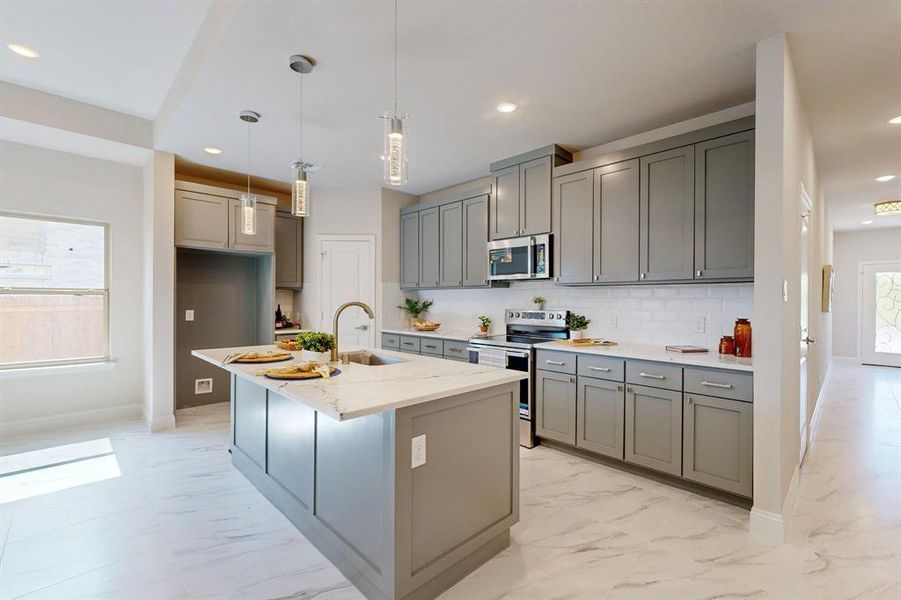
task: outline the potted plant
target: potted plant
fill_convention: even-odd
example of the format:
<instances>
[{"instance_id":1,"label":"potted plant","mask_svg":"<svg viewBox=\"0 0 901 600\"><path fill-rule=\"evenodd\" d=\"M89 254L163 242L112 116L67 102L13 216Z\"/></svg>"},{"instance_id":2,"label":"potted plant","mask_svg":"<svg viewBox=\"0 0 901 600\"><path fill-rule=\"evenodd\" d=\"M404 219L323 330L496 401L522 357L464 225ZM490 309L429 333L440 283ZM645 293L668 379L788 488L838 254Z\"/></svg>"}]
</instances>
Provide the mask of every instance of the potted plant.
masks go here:
<instances>
[{"instance_id":1,"label":"potted plant","mask_svg":"<svg viewBox=\"0 0 901 600\"><path fill-rule=\"evenodd\" d=\"M296 337L298 349L302 351L302 359L324 363L328 363L330 359L330 353L335 345L335 337L330 334L322 332L301 332Z\"/></svg>"},{"instance_id":2,"label":"potted plant","mask_svg":"<svg viewBox=\"0 0 901 600\"><path fill-rule=\"evenodd\" d=\"M546 299L545 298L540 296L537 296L533 298L532 302L537 306L538 310L544 310L544 307L546 303Z\"/></svg>"},{"instance_id":3,"label":"potted plant","mask_svg":"<svg viewBox=\"0 0 901 600\"><path fill-rule=\"evenodd\" d=\"M411 322L411 326L413 326L419 321L421 316L426 313L433 303L433 301L425 300L420 301L413 298L405 298L403 306L402 304L396 307L410 314Z\"/></svg>"},{"instance_id":4,"label":"potted plant","mask_svg":"<svg viewBox=\"0 0 901 600\"><path fill-rule=\"evenodd\" d=\"M483 315L478 317L480 324L480 332L484 334L488 333L492 320L487 316Z\"/></svg>"},{"instance_id":5,"label":"potted plant","mask_svg":"<svg viewBox=\"0 0 901 600\"><path fill-rule=\"evenodd\" d=\"M573 313L569 313L566 319L566 326L573 332L575 332L577 339L581 339L583 337L583 333L588 327L590 320L583 315Z\"/></svg>"}]
</instances>

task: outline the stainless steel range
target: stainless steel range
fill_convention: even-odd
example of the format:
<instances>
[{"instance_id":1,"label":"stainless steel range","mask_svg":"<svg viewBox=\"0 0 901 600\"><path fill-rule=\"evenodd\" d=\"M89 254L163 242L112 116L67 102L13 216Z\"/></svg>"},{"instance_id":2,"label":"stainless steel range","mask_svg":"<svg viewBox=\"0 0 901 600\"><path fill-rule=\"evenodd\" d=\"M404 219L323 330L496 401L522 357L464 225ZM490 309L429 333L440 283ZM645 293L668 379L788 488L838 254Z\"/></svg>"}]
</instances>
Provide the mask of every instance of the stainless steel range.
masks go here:
<instances>
[{"instance_id":1,"label":"stainless steel range","mask_svg":"<svg viewBox=\"0 0 901 600\"><path fill-rule=\"evenodd\" d=\"M469 362L528 372L529 378L521 382L520 399L520 445L530 448L534 446L534 392L535 384L534 361L534 345L558 339L569 339L570 334L565 322L569 311L549 311L525 309L506 309L505 314L505 333L469 338Z\"/></svg>"}]
</instances>

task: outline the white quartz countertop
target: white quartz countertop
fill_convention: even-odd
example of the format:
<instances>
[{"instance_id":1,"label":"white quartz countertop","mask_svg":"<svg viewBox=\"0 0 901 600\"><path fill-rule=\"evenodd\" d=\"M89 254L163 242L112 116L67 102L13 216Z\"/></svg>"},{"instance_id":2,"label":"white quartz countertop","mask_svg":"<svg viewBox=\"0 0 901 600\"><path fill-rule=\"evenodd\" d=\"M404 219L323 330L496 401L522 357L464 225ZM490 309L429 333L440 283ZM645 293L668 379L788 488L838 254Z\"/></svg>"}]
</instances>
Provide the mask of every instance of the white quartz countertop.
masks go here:
<instances>
[{"instance_id":1,"label":"white quartz countertop","mask_svg":"<svg viewBox=\"0 0 901 600\"><path fill-rule=\"evenodd\" d=\"M721 355L714 350L704 353L683 353L669 352L662 346L627 344L620 344L613 346L592 346L580 347L554 342L548 342L535 345L537 349L553 350L583 354L672 363L693 366L717 368L740 371L753 372L752 358L741 358L728 355Z\"/></svg>"},{"instance_id":2,"label":"white quartz countertop","mask_svg":"<svg viewBox=\"0 0 901 600\"><path fill-rule=\"evenodd\" d=\"M410 328L383 328L381 333L386 333L427 337L456 340L467 340L480 335L477 330L467 329L442 328L430 332L424 331L420 331Z\"/></svg>"},{"instance_id":3,"label":"white quartz countertop","mask_svg":"<svg viewBox=\"0 0 901 600\"><path fill-rule=\"evenodd\" d=\"M528 377L526 373L450 360L381 350L377 350L375 354L397 358L404 362L378 366L371 366L356 364L338 365L341 373L330 378L295 381L275 380L256 375L267 368L291 365L290 361L265 364L221 364L225 358L236 352L263 352L279 350L273 345L193 350L192 355L280 394L298 401L337 420L345 420L413 405L521 380ZM295 352L296 361L301 362L301 353Z\"/></svg>"}]
</instances>

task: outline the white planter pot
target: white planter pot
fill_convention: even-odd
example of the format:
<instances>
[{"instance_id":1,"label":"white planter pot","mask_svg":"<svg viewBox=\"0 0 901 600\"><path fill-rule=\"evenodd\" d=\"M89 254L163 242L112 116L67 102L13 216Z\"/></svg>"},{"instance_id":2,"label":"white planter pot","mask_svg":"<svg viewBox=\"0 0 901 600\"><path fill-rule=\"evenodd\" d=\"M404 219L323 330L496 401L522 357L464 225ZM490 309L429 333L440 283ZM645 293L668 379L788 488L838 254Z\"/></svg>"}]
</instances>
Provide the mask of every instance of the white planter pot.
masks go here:
<instances>
[{"instance_id":1,"label":"white planter pot","mask_svg":"<svg viewBox=\"0 0 901 600\"><path fill-rule=\"evenodd\" d=\"M300 352L300 361L314 361L322 363L328 363L330 360L330 352L315 352L304 350Z\"/></svg>"}]
</instances>

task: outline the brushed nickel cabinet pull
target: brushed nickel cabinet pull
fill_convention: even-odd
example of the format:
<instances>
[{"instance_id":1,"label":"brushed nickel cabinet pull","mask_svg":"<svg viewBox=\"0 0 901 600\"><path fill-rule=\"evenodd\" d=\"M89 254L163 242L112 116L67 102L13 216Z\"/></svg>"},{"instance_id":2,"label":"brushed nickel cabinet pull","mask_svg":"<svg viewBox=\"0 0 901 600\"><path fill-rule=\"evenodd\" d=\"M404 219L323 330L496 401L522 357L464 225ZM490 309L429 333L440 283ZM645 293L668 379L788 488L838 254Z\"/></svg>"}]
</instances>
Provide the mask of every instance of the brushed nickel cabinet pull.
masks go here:
<instances>
[{"instance_id":1,"label":"brushed nickel cabinet pull","mask_svg":"<svg viewBox=\"0 0 901 600\"><path fill-rule=\"evenodd\" d=\"M604 372L610 372L610 368L601 367L591 366L590 365L589 370Z\"/></svg>"},{"instance_id":2,"label":"brushed nickel cabinet pull","mask_svg":"<svg viewBox=\"0 0 901 600\"><path fill-rule=\"evenodd\" d=\"M644 272L640 273L640 279L643 280L645 279L646 275L646 273L642 273Z\"/></svg>"},{"instance_id":3,"label":"brushed nickel cabinet pull","mask_svg":"<svg viewBox=\"0 0 901 600\"><path fill-rule=\"evenodd\" d=\"M693 400L694 399L690 398L691 397L687 398L687 403L690 405L692 405L694 401Z\"/></svg>"},{"instance_id":4,"label":"brushed nickel cabinet pull","mask_svg":"<svg viewBox=\"0 0 901 600\"><path fill-rule=\"evenodd\" d=\"M546 360L545 362L548 364L559 366L564 366L566 362L562 361L558 361Z\"/></svg>"},{"instance_id":5,"label":"brushed nickel cabinet pull","mask_svg":"<svg viewBox=\"0 0 901 600\"><path fill-rule=\"evenodd\" d=\"M730 384L726 384L704 381L700 381L701 385L718 388L725 389L732 389L734 385Z\"/></svg>"},{"instance_id":6,"label":"brushed nickel cabinet pull","mask_svg":"<svg viewBox=\"0 0 901 600\"><path fill-rule=\"evenodd\" d=\"M657 380L664 380L666 376L662 375L649 374L647 373L641 372L638 374L642 377L649 378Z\"/></svg>"}]
</instances>

